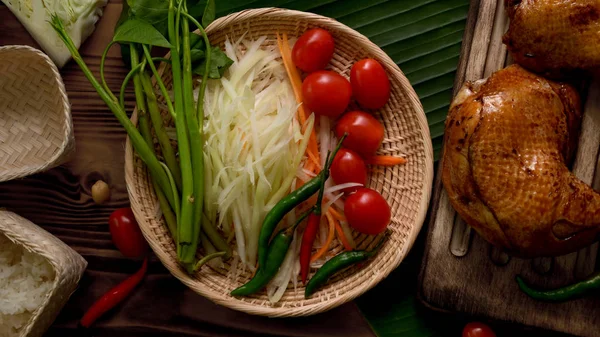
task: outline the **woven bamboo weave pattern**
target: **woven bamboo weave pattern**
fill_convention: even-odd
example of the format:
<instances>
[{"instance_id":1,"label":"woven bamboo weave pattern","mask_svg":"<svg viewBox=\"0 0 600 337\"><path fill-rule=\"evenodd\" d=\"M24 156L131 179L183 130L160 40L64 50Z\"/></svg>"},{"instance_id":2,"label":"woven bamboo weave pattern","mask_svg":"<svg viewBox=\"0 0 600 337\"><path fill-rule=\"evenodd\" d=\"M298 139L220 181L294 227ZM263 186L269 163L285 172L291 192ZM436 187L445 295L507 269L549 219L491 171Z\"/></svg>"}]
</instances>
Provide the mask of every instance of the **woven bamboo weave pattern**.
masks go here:
<instances>
[{"instance_id":1,"label":"woven bamboo weave pattern","mask_svg":"<svg viewBox=\"0 0 600 337\"><path fill-rule=\"evenodd\" d=\"M373 57L382 63L390 78L392 91L390 100L385 107L373 113L383 122L386 130L385 138L379 153L401 155L408 159L408 164L387 168L377 168L369 179L369 186L381 192L392 208L392 222L389 227L392 233L376 257L361 268L353 268L331 279L328 284L308 299L304 299L304 287L300 285L295 289L291 285L277 304L270 304L265 291L251 297L235 298L229 295L230 291L251 279L251 273L247 271L235 276L228 272L230 265L226 263L225 269L215 269L205 266L193 276L189 275L177 264L175 246L162 219L157 218L158 204L145 167L139 158L135 156L129 141L126 150L126 181L133 210L145 236L155 253L171 273L196 292L219 304L248 313L273 317L296 316L306 316L325 311L351 300L373 287L399 265L410 249L422 225L429 201L433 174L433 153L427 122L420 103L408 81L394 62L379 48L365 37L337 21L314 14L273 8L266 8L238 12L217 20L206 29L212 43L222 47L226 38L234 40L244 35L252 40L264 35L268 37L266 44L276 44L275 32L284 33L295 38L311 27L322 27L331 32L336 42L336 50L329 67L348 78L353 63L365 57ZM355 233L354 238L359 249L372 248L379 238ZM161 69L166 86L171 84L170 72L164 65ZM337 242L334 253L340 252L344 248ZM163 111L164 117L169 112Z\"/></svg>"},{"instance_id":2,"label":"woven bamboo weave pattern","mask_svg":"<svg viewBox=\"0 0 600 337\"><path fill-rule=\"evenodd\" d=\"M0 182L21 177L54 167L62 163L74 148L74 143L70 108L63 83L56 67L45 54L33 48L25 46L0 46Z\"/></svg>"},{"instance_id":3,"label":"woven bamboo weave pattern","mask_svg":"<svg viewBox=\"0 0 600 337\"><path fill-rule=\"evenodd\" d=\"M33 312L32 318L22 330L21 335L29 337L41 337L55 319L75 289L87 265L85 259L60 240L43 229L14 213L0 210L0 233L6 235L8 239L22 246L29 251L47 259L54 270L56 276L51 290L40 308Z\"/></svg>"}]
</instances>

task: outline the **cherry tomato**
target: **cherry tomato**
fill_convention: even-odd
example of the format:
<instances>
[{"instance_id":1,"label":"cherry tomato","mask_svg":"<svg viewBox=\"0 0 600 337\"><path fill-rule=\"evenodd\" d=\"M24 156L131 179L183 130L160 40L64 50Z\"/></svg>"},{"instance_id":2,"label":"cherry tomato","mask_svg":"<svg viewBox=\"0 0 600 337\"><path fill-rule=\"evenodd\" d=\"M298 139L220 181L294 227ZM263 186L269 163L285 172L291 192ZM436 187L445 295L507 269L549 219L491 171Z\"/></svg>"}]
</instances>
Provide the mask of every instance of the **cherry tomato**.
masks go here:
<instances>
[{"instance_id":1,"label":"cherry tomato","mask_svg":"<svg viewBox=\"0 0 600 337\"><path fill-rule=\"evenodd\" d=\"M348 196L345 201L344 207L344 211L349 225L357 231L365 234L374 235L378 234L384 231L388 225L391 219L391 209L387 202L379 192L368 188L360 188L354 193Z\"/></svg>"},{"instance_id":2,"label":"cherry tomato","mask_svg":"<svg viewBox=\"0 0 600 337\"><path fill-rule=\"evenodd\" d=\"M148 245L143 236L131 208L121 208L114 211L109 218L109 228L113 242L115 245L123 255L129 258L139 258L145 255L148 249Z\"/></svg>"},{"instance_id":3,"label":"cherry tomato","mask_svg":"<svg viewBox=\"0 0 600 337\"><path fill-rule=\"evenodd\" d=\"M351 86L347 79L335 72L322 70L313 73L306 77L303 83L302 88L304 103L308 109L316 114L327 116L332 118L336 118L343 113L349 104L352 93Z\"/></svg>"},{"instance_id":4,"label":"cherry tomato","mask_svg":"<svg viewBox=\"0 0 600 337\"><path fill-rule=\"evenodd\" d=\"M387 75L384 69L380 63L373 59L368 58L359 61L354 64L351 69L350 81L355 98L362 107L369 109L378 109L384 106L390 98L390 83Z\"/></svg>"},{"instance_id":5,"label":"cherry tomato","mask_svg":"<svg viewBox=\"0 0 600 337\"><path fill-rule=\"evenodd\" d=\"M338 121L335 127L336 136L340 139L345 132L347 135L343 142L344 146L355 151L365 157L373 156L381 144L384 137L384 126L374 117L368 113L360 111L351 111L343 115Z\"/></svg>"},{"instance_id":6,"label":"cherry tomato","mask_svg":"<svg viewBox=\"0 0 600 337\"><path fill-rule=\"evenodd\" d=\"M333 55L334 51L334 39L328 31L320 28L314 28L303 33L293 46L292 55L292 61L297 67L306 72L312 72L323 69L327 66Z\"/></svg>"},{"instance_id":7,"label":"cherry tomato","mask_svg":"<svg viewBox=\"0 0 600 337\"><path fill-rule=\"evenodd\" d=\"M336 155L331 165L331 176L335 184L340 184L352 182L364 185L366 184L367 176L367 169L364 160L355 152L349 149L341 148ZM357 190L359 187L345 188L344 191L349 192Z\"/></svg>"},{"instance_id":8,"label":"cherry tomato","mask_svg":"<svg viewBox=\"0 0 600 337\"><path fill-rule=\"evenodd\" d=\"M496 335L490 327L485 324L478 322L473 322L466 324L464 328L462 333L462 337L496 337Z\"/></svg>"}]
</instances>

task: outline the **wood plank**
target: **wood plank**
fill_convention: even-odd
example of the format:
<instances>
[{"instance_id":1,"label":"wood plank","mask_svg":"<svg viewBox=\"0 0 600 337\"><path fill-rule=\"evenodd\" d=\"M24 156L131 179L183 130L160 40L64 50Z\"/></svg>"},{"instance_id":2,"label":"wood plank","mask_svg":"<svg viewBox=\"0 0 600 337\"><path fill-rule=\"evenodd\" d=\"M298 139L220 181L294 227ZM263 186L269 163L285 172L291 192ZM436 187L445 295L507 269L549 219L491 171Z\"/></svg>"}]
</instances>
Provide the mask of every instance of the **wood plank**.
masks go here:
<instances>
[{"instance_id":1,"label":"wood plank","mask_svg":"<svg viewBox=\"0 0 600 337\"><path fill-rule=\"evenodd\" d=\"M542 287L556 287L565 285L587 276L596 269L597 244L568 255L556 258L521 259L508 256L500 250L490 245L477 235L470 238L470 230L452 209L439 178L441 174L438 169L438 179L435 185L432 214L420 278L419 298L427 305L438 310L464 313L546 329L584 336L600 336L600 298L592 297L556 304L548 304L532 300L520 292L514 279L515 275L520 274L528 281ZM475 31L465 34L472 37L472 41L464 40L470 47L463 48L457 79L454 90L455 94L465 80L484 78L512 61L506 57L506 49L500 40L506 28L508 20L501 0L472 0L467 29ZM596 189L600 186L600 161L597 154L600 144L600 117L598 95L599 85L595 81L589 89L580 138L580 143L573 169L574 173Z\"/></svg>"},{"instance_id":2,"label":"wood plank","mask_svg":"<svg viewBox=\"0 0 600 337\"><path fill-rule=\"evenodd\" d=\"M50 171L23 179L0 184L0 206L16 212L44 228L77 250L90 264L77 290L46 335L47 337L82 336L76 327L83 312L103 293L135 271L139 263L123 258L112 244L107 224L108 215L115 209L129 205L124 176L124 154L125 132L75 64L70 61L61 71L71 104L77 152L71 161ZM169 274L156 257L152 257L147 278L134 294L120 306L98 322L93 335L98 337L181 336L375 336L354 303L349 303L321 315L300 319L273 319L251 316L218 306L194 293ZM99 65L102 52L112 37L112 31L121 10L122 1L111 0L95 32L79 50L96 76L99 76ZM0 45L24 44L40 48L6 7L0 5ZM106 66L106 77L110 88L117 92L127 71L121 60L118 48L112 48ZM98 179L104 179L111 187L111 200L103 206L95 205L91 198L91 186ZM128 113L133 109L133 94L130 88L126 95Z\"/></svg>"}]
</instances>

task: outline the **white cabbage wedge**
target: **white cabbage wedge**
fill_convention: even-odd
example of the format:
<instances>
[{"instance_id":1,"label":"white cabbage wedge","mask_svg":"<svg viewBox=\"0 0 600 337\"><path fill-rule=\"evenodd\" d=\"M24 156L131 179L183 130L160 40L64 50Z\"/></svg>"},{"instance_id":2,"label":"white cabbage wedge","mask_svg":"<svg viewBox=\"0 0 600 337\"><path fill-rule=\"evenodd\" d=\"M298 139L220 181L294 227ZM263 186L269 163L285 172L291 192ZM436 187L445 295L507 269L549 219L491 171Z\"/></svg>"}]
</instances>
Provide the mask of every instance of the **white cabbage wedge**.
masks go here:
<instances>
[{"instance_id":1,"label":"white cabbage wedge","mask_svg":"<svg viewBox=\"0 0 600 337\"><path fill-rule=\"evenodd\" d=\"M41 47L50 57L58 67L63 67L72 56L49 23L52 14L56 14L61 19L74 43L79 48L84 41L89 37L94 30L96 23L102 15L102 9L107 4L107 0L0 0L5 4L24 26Z\"/></svg>"}]
</instances>

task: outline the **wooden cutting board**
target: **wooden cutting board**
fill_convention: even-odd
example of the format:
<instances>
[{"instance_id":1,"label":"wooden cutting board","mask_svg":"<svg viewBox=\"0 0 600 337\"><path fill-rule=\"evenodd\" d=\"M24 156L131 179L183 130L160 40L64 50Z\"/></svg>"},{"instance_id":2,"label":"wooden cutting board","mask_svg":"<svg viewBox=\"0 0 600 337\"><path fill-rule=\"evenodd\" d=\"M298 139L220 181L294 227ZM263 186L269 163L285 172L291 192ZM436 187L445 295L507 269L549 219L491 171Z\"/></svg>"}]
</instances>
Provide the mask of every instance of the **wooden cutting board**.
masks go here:
<instances>
[{"instance_id":1,"label":"wooden cutting board","mask_svg":"<svg viewBox=\"0 0 600 337\"><path fill-rule=\"evenodd\" d=\"M428 236L420 278L419 298L428 306L439 310L463 313L582 336L600 336L600 297L592 295L585 298L557 304L542 303L529 298L520 291L514 278L518 273L535 286L552 288L567 285L582 279L599 269L597 263L598 247L597 243L578 252L555 258L520 259L509 256L486 242L458 217L449 202L438 172L434 190ZM485 78L495 71L510 63L501 37L509 26L503 0L472 0L454 89L455 94L464 81ZM600 162L598 158L600 143L600 81L594 80L582 96L587 98L578 149L573 170L578 177L598 190L600 186Z\"/></svg>"}]
</instances>

